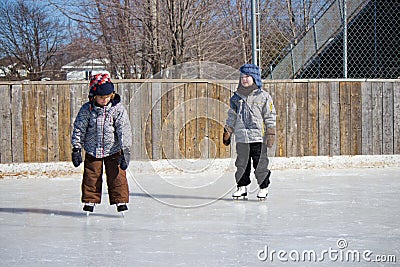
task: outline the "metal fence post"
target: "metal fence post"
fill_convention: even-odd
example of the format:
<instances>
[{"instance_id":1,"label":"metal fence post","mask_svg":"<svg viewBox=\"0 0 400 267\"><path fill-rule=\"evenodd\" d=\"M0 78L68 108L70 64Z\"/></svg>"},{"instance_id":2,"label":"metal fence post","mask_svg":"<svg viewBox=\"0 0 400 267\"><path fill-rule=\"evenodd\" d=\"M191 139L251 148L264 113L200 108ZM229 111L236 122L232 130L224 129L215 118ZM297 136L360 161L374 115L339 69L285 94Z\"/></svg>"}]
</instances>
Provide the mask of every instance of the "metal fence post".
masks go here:
<instances>
[{"instance_id":1,"label":"metal fence post","mask_svg":"<svg viewBox=\"0 0 400 267\"><path fill-rule=\"evenodd\" d=\"M257 44L256 29L256 20L255 3L256 5L255 0L252 0L251 3L251 18L252 36L252 63L256 65L257 65L258 62L256 48Z\"/></svg>"},{"instance_id":2,"label":"metal fence post","mask_svg":"<svg viewBox=\"0 0 400 267\"><path fill-rule=\"evenodd\" d=\"M290 53L291 57L292 73L292 78L294 78L295 74L295 64L294 66L295 62L294 62L293 47L294 47L292 43L290 43Z\"/></svg>"},{"instance_id":3,"label":"metal fence post","mask_svg":"<svg viewBox=\"0 0 400 267\"><path fill-rule=\"evenodd\" d=\"M346 78L348 77L347 70L347 30L347 0L343 0L343 74L344 78Z\"/></svg>"},{"instance_id":4,"label":"metal fence post","mask_svg":"<svg viewBox=\"0 0 400 267\"><path fill-rule=\"evenodd\" d=\"M313 27L312 25L314 36L314 42L315 50L315 54L318 55L318 38L316 28L316 21L315 17L312 19L313 23ZM315 58L317 58L318 70L317 70L318 72L317 77L320 78L320 60L318 56Z\"/></svg>"}]
</instances>

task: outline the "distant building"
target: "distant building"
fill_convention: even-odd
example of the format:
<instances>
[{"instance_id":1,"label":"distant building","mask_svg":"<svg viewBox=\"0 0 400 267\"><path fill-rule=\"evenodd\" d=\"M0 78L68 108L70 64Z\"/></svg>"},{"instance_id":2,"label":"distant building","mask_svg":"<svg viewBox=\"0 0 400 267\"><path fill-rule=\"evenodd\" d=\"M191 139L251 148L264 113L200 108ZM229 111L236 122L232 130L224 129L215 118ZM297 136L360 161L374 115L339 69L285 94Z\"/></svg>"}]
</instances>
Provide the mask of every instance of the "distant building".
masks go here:
<instances>
[{"instance_id":1,"label":"distant building","mask_svg":"<svg viewBox=\"0 0 400 267\"><path fill-rule=\"evenodd\" d=\"M107 59L90 59L82 58L75 61L71 62L66 65L62 66L62 70L66 72L66 80L88 80L90 76L99 73L106 73L111 74L106 70L107 65L110 61Z\"/></svg>"},{"instance_id":2,"label":"distant building","mask_svg":"<svg viewBox=\"0 0 400 267\"><path fill-rule=\"evenodd\" d=\"M0 59L0 79L15 78L19 77L24 78L28 76L28 72L25 70L25 66L22 65L16 62L15 58L14 58L5 57Z\"/></svg>"}]
</instances>

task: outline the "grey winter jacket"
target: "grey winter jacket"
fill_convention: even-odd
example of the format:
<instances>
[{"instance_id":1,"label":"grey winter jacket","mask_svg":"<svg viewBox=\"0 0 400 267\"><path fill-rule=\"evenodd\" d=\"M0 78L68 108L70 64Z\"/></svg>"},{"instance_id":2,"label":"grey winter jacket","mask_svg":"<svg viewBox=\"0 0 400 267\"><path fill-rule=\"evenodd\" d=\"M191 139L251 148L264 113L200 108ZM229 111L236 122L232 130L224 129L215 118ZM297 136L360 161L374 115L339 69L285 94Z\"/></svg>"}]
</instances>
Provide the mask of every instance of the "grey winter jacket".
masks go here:
<instances>
[{"instance_id":1,"label":"grey winter jacket","mask_svg":"<svg viewBox=\"0 0 400 267\"><path fill-rule=\"evenodd\" d=\"M228 112L228 117L226 121L226 125L233 129L236 138L236 142L243 143L249 143L262 142L266 131L265 127L268 128L276 128L276 113L272 98L267 92L259 88L259 89L252 92L246 97L241 95L236 91L230 99L230 108Z\"/></svg>"},{"instance_id":2,"label":"grey winter jacket","mask_svg":"<svg viewBox=\"0 0 400 267\"><path fill-rule=\"evenodd\" d=\"M127 111L126 109L120 101L120 96L116 94L107 106L101 107L97 106L92 102L85 103L81 108L75 120L71 141L73 147L81 148L83 147L87 153L97 158L103 158L114 154L118 152L122 149L130 149L132 142L132 135L130 123Z\"/></svg>"}]
</instances>

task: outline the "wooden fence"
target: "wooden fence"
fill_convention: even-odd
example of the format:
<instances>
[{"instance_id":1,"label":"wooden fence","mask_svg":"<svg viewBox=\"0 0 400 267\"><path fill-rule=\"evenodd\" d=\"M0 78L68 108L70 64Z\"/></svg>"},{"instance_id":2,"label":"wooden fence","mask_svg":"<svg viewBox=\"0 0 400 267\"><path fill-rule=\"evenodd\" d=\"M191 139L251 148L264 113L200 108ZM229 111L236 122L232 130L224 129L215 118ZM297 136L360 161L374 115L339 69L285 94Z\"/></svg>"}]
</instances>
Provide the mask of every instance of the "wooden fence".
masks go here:
<instances>
[{"instance_id":1,"label":"wooden fence","mask_svg":"<svg viewBox=\"0 0 400 267\"><path fill-rule=\"evenodd\" d=\"M264 81L264 89L272 94L277 112L277 137L276 150L271 150L276 157L319 155L345 155L400 154L400 80L394 80L280 80L282 81ZM191 158L231 157L235 155L234 147L226 147L222 145L222 133L230 96L237 86L237 81L179 80L115 80L116 88L129 112L133 134L133 143L132 154L134 159ZM42 82L8 83L2 82L0 86L2 101L0 112L0 163L69 161L71 152L70 139L74 119L82 104L87 101L88 85L82 82Z\"/></svg>"}]
</instances>

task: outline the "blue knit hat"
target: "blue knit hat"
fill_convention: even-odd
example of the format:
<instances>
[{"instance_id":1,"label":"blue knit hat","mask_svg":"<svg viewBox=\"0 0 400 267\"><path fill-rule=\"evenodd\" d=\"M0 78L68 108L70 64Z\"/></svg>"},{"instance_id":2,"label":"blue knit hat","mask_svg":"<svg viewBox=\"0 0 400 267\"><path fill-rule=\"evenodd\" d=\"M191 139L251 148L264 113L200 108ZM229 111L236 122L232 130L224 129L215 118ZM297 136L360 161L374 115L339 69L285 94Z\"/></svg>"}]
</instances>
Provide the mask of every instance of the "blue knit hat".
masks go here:
<instances>
[{"instance_id":1,"label":"blue knit hat","mask_svg":"<svg viewBox=\"0 0 400 267\"><path fill-rule=\"evenodd\" d=\"M244 64L244 65L240 67L239 71L243 74L253 77L254 81L258 88L262 88L262 82L261 78L260 71L259 67L254 64Z\"/></svg>"}]
</instances>

